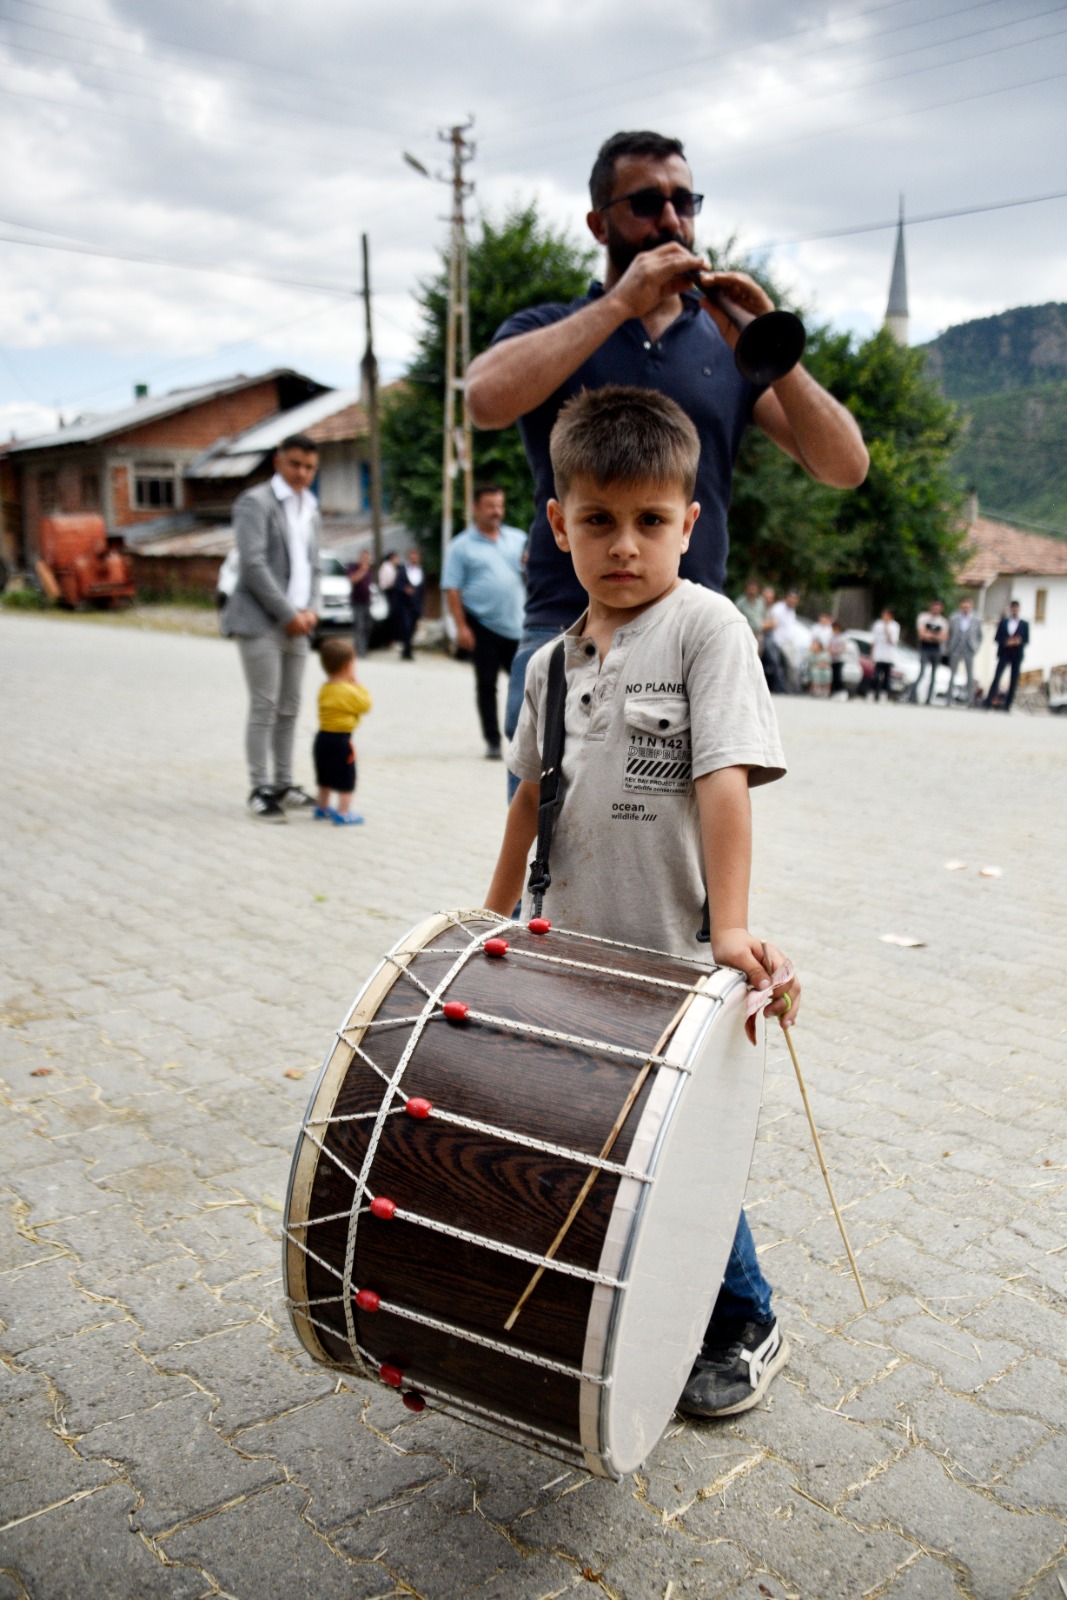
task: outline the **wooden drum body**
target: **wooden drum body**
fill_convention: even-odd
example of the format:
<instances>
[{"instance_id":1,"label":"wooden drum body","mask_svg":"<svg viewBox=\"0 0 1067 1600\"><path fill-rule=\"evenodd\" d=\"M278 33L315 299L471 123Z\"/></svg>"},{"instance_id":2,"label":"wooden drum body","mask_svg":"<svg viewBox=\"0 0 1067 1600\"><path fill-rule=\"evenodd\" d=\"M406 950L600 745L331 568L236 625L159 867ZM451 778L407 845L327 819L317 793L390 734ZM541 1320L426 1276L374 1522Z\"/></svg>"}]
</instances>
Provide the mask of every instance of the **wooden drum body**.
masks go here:
<instances>
[{"instance_id":1,"label":"wooden drum body","mask_svg":"<svg viewBox=\"0 0 1067 1600\"><path fill-rule=\"evenodd\" d=\"M415 1411L428 1402L614 1479L634 1470L656 1445L684 1386L719 1288L739 1215L754 1142L762 1088L764 1041L754 1050L743 1034L746 982L738 972L551 929L539 932L484 911L441 914L418 926L390 952L355 1002L315 1085L296 1148L286 1204L283 1272L294 1328L315 1359L392 1384ZM538 1268L543 1272L509 1328L505 1327ZM552 1260L545 1257L579 1200L577 1211ZM619 1113L641 1081L622 1126Z\"/></svg>"}]
</instances>

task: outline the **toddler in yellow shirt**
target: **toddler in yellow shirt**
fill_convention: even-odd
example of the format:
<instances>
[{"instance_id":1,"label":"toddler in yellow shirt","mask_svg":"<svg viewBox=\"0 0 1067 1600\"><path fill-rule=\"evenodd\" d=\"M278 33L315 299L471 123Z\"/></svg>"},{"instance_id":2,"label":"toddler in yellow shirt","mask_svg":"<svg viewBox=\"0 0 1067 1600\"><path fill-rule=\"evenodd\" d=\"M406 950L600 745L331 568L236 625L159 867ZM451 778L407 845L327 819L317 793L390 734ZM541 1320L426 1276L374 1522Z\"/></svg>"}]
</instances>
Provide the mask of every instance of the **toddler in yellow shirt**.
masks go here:
<instances>
[{"instance_id":1,"label":"toddler in yellow shirt","mask_svg":"<svg viewBox=\"0 0 1067 1600\"><path fill-rule=\"evenodd\" d=\"M338 825L358 825L364 822L363 816L353 812L351 808L357 777L356 757L351 735L360 720L371 708L371 698L367 689L356 681L355 654L352 643L344 638L326 638L320 648L320 658L328 679L320 690L318 701L319 729L314 743L313 752L318 792L314 818L331 821ZM336 795L337 806L330 808L331 795Z\"/></svg>"}]
</instances>

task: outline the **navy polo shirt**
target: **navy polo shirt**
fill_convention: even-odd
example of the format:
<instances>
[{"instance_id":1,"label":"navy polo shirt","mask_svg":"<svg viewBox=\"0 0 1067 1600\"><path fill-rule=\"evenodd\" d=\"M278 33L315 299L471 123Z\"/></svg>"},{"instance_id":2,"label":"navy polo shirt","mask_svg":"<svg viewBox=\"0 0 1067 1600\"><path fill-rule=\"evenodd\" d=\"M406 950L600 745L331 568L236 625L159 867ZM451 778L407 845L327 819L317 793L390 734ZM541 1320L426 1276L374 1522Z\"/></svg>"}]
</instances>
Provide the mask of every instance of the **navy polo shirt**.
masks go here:
<instances>
[{"instance_id":1,"label":"navy polo shirt","mask_svg":"<svg viewBox=\"0 0 1067 1600\"><path fill-rule=\"evenodd\" d=\"M562 405L575 393L612 384L634 385L657 389L676 401L692 420L700 436L701 450L695 494L702 510L680 568L681 576L720 592L724 586L728 545L727 518L735 459L761 389L740 378L732 352L696 295L685 293L681 315L653 342L640 319L629 319L540 406L517 420L533 479L536 507L528 544L526 627L564 629L574 622L588 603L568 555L557 548L546 515L546 503L555 494L548 447L551 431ZM566 305L557 302L528 308L509 317L495 333L493 343L561 321L604 294L603 286L595 281L587 294Z\"/></svg>"}]
</instances>

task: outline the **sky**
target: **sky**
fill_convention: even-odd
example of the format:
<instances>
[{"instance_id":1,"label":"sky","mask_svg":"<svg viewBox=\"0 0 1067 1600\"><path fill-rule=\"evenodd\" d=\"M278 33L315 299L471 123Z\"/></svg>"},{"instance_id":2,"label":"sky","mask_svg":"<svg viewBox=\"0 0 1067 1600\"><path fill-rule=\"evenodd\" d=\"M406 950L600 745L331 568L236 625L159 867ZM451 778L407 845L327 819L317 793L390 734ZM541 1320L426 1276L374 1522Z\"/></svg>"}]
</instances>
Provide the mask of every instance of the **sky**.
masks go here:
<instances>
[{"instance_id":1,"label":"sky","mask_svg":"<svg viewBox=\"0 0 1067 1600\"><path fill-rule=\"evenodd\" d=\"M865 337L884 316L900 195L905 202L912 343L925 342L947 326L1012 307L1067 298L1066 0L655 0L373 0L170 0L0 0L0 438L33 436L71 418L123 406L141 381L155 394L214 378L289 365L329 385L353 384L364 341L359 236L369 234L376 348L384 379L400 376L413 351L419 315L414 296L447 239L448 190L403 163L406 149L436 175L449 163L440 130L473 118L470 221L534 200L554 225L586 239L587 176L599 143L617 129L648 127L682 138L704 203L697 239L757 251L810 316ZM918 221L949 210L973 214Z\"/></svg>"}]
</instances>

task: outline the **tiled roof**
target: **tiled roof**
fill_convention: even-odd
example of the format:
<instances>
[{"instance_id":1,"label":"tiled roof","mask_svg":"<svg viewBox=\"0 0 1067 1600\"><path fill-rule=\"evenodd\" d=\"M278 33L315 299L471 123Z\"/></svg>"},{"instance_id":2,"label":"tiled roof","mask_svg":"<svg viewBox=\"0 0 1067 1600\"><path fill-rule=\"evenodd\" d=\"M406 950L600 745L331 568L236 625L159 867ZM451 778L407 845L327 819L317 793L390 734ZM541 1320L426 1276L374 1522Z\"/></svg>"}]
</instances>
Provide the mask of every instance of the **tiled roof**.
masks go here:
<instances>
[{"instance_id":1,"label":"tiled roof","mask_svg":"<svg viewBox=\"0 0 1067 1600\"><path fill-rule=\"evenodd\" d=\"M968 547L957 580L962 586L981 587L1004 575L1067 576L1067 541L1026 532L1009 525L978 517L969 529Z\"/></svg>"},{"instance_id":2,"label":"tiled roof","mask_svg":"<svg viewBox=\"0 0 1067 1600\"><path fill-rule=\"evenodd\" d=\"M302 430L318 444L351 440L366 436L369 432L369 420L363 406L356 400Z\"/></svg>"}]
</instances>

